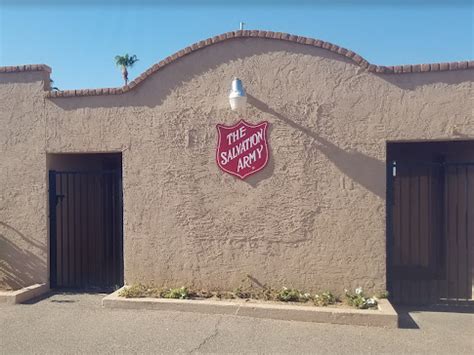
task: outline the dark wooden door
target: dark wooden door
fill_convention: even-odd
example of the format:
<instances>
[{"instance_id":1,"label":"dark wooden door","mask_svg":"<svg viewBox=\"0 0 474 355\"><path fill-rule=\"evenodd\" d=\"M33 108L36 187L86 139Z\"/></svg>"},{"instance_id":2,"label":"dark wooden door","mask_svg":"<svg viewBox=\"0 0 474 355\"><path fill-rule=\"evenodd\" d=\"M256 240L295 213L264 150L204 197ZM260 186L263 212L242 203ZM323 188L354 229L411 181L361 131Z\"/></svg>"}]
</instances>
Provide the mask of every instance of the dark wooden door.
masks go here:
<instances>
[{"instance_id":1,"label":"dark wooden door","mask_svg":"<svg viewBox=\"0 0 474 355\"><path fill-rule=\"evenodd\" d=\"M403 161L391 161L387 173L388 180L387 215L388 219L387 228L387 249L388 255L387 266L388 286L393 302L400 304L432 304L444 302L456 302L472 300L474 225L474 163L446 163Z\"/></svg>"},{"instance_id":2,"label":"dark wooden door","mask_svg":"<svg viewBox=\"0 0 474 355\"><path fill-rule=\"evenodd\" d=\"M58 288L99 288L103 289L123 285L122 226L122 190L120 171L108 170L90 172L54 171L49 171L50 198L50 224L51 286Z\"/></svg>"}]
</instances>

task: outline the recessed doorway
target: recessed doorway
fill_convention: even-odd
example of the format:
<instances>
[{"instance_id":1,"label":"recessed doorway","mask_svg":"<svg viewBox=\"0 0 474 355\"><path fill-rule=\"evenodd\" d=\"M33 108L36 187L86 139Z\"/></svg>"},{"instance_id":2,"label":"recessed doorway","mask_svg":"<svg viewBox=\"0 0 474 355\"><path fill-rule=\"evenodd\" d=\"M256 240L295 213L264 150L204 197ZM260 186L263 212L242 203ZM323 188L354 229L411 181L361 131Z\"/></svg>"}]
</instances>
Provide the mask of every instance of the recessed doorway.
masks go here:
<instances>
[{"instance_id":1,"label":"recessed doorway","mask_svg":"<svg viewBox=\"0 0 474 355\"><path fill-rule=\"evenodd\" d=\"M388 143L387 150L387 281L393 303L400 304L470 303L473 297L474 259L474 141L448 141L438 142Z\"/></svg>"},{"instance_id":2,"label":"recessed doorway","mask_svg":"<svg viewBox=\"0 0 474 355\"><path fill-rule=\"evenodd\" d=\"M94 289L103 290L123 286L123 218L122 185L122 158L121 153L99 154L48 154L49 177L50 247L50 283L52 288Z\"/></svg>"}]
</instances>

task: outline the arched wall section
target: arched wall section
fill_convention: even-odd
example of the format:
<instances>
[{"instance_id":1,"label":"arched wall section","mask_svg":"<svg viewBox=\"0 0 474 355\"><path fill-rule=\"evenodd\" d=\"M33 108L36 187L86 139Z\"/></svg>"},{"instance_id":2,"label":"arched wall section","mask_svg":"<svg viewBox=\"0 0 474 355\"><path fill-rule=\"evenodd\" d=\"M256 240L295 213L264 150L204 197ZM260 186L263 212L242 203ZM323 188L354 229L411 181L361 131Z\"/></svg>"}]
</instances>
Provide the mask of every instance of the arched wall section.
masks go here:
<instances>
[{"instance_id":1,"label":"arched wall section","mask_svg":"<svg viewBox=\"0 0 474 355\"><path fill-rule=\"evenodd\" d=\"M123 155L124 191L124 237L125 279L127 283L148 282L166 286L189 286L226 289L237 287L247 274L272 287L296 287L310 291L327 289L339 293L346 287L362 286L369 290L385 289L385 149L387 140L441 140L474 138L470 102L473 70L400 74L375 74L348 58L322 48L267 38L234 38L190 53L157 70L131 90L121 94L46 98L41 112L45 119L36 132L42 137L31 142L39 155L47 153L121 151ZM264 170L242 181L220 171L215 162L217 137L216 124L230 125L242 118L253 123L269 121L270 162ZM244 114L231 113L227 98L233 76L241 78L248 93L248 108ZM44 189L45 180L35 179L36 183ZM9 121L12 131L23 129ZM10 152L13 145L6 143L3 148Z\"/></svg>"}]
</instances>

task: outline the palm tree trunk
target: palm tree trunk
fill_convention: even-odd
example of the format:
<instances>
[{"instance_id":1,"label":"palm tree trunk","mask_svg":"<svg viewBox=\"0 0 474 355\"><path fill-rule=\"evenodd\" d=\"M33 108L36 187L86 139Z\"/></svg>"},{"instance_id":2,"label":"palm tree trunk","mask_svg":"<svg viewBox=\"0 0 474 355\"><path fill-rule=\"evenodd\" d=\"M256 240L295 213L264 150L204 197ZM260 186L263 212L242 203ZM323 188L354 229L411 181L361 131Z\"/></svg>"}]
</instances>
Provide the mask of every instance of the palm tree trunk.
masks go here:
<instances>
[{"instance_id":1,"label":"palm tree trunk","mask_svg":"<svg viewBox=\"0 0 474 355\"><path fill-rule=\"evenodd\" d=\"M128 72L126 66L122 66L122 75L126 86L128 83Z\"/></svg>"}]
</instances>

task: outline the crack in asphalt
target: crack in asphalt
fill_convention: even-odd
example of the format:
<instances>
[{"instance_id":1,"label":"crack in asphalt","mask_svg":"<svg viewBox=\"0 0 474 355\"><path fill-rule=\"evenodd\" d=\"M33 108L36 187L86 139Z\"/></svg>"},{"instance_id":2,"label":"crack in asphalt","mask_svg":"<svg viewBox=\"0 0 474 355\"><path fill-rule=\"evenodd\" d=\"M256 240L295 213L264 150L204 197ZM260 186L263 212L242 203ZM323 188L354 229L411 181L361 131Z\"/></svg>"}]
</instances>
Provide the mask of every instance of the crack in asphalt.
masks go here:
<instances>
[{"instance_id":1,"label":"crack in asphalt","mask_svg":"<svg viewBox=\"0 0 474 355\"><path fill-rule=\"evenodd\" d=\"M219 318L214 326L214 330L213 333L203 339L198 346L194 348L189 351L190 354L195 352L199 352L199 350L211 340L219 335L219 327L223 319L224 318L220 317Z\"/></svg>"}]
</instances>

